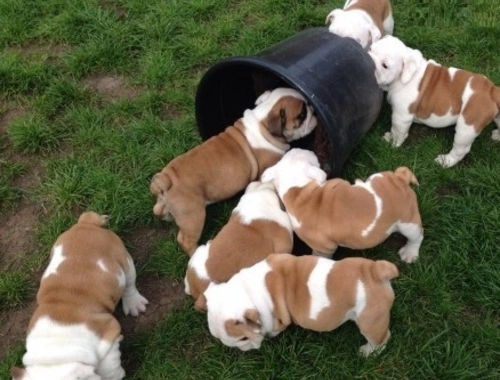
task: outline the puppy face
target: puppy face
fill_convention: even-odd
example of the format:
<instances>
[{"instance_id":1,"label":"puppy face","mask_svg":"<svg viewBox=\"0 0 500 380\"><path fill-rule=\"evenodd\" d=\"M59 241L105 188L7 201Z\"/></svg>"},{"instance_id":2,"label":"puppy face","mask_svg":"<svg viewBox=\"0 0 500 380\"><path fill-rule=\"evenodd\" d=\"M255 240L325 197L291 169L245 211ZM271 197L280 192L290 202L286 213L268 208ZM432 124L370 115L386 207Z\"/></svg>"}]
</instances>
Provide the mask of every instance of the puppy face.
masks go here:
<instances>
[{"instance_id":1,"label":"puppy face","mask_svg":"<svg viewBox=\"0 0 500 380\"><path fill-rule=\"evenodd\" d=\"M348 37L352 38L361 45L366 50L373 42L378 41L381 37L381 32L374 24L372 20L363 12L357 11L344 11L340 9L335 9L326 17L326 23L330 23L329 27L329 31L342 37Z\"/></svg>"},{"instance_id":2,"label":"puppy face","mask_svg":"<svg viewBox=\"0 0 500 380\"><path fill-rule=\"evenodd\" d=\"M387 91L392 84L398 81L404 84L408 83L412 79L418 68L418 61L423 58L420 52L409 48L404 45L402 41L395 37L391 36L385 36L370 47L369 53L375 64L375 75L377 82L381 88Z\"/></svg>"},{"instance_id":3,"label":"puppy face","mask_svg":"<svg viewBox=\"0 0 500 380\"><path fill-rule=\"evenodd\" d=\"M267 91L260 96L256 101L256 106L253 111L259 120L274 137L283 138L288 142L296 140L305 136L311 132L317 126L317 120L312 107L308 105L304 97L296 90L289 88L278 88L271 91Z\"/></svg>"},{"instance_id":4,"label":"puppy face","mask_svg":"<svg viewBox=\"0 0 500 380\"><path fill-rule=\"evenodd\" d=\"M259 314L257 310L253 308L243 306L241 303L241 297L228 297L227 283L215 285L211 284L204 294L206 305L208 323L210 332L215 338L220 339L223 344L230 347L236 347L243 351L259 348L264 338L262 331Z\"/></svg>"}]
</instances>

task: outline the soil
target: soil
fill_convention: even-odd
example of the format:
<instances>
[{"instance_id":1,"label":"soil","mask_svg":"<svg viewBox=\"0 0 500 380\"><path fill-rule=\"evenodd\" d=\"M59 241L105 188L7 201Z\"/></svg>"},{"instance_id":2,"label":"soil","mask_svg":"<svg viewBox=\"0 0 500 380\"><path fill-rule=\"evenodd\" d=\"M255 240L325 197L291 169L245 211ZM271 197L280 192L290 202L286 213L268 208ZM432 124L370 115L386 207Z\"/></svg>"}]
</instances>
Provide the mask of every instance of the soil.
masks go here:
<instances>
[{"instance_id":1,"label":"soil","mask_svg":"<svg viewBox=\"0 0 500 380\"><path fill-rule=\"evenodd\" d=\"M16 206L11 209L2 208L0 202L0 271L18 269L26 255L32 254L40 250L35 235L38 225L46 220L49 211L32 200L31 194L44 177L44 173L38 157L19 153L11 146L6 135L9 124L17 118L25 115L29 112L21 107L0 100L0 146L1 156L11 162L20 162L28 165L28 171L14 180L16 187L21 191L22 197ZM146 311L137 317L124 316L119 303L115 315L122 326L123 334L128 337L132 337L147 330L163 319L167 311L181 304L186 298L183 284L177 281L157 277L146 273L138 277L137 286L141 294L150 301ZM7 352L24 344L28 323L36 306L35 293L44 268L37 273L32 274L33 293L30 301L22 307L4 309L0 309L0 362L4 358ZM140 94L140 89L130 85L125 77L112 75L110 76L90 76L83 79L81 83L97 93L106 101L112 102L121 99L130 99ZM146 261L154 241L167 235L169 231L163 225L163 228L141 227L122 237L138 269L142 267ZM19 48L20 54L31 54L40 50L30 46ZM58 54L65 47L57 47L53 54Z\"/></svg>"}]
</instances>

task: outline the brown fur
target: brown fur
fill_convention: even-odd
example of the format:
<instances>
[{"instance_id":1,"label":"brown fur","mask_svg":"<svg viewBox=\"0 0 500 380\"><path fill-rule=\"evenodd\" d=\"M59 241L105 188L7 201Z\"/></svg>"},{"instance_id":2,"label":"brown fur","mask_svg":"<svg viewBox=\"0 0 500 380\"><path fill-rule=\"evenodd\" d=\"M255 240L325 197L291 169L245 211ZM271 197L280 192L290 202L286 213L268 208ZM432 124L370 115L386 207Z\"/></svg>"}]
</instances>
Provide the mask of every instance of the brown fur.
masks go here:
<instances>
[{"instance_id":1,"label":"brown fur","mask_svg":"<svg viewBox=\"0 0 500 380\"><path fill-rule=\"evenodd\" d=\"M231 127L184 154L175 158L159 173L154 176L151 183L151 192L158 198L153 210L156 216L165 219L171 214L179 228L177 240L182 249L191 256L197 246L205 220L205 207L208 202L216 202L230 197L242 190L252 181L256 180L266 168L275 164L281 158L280 154L261 149L253 150L244 136L244 126L240 119ZM277 102L261 126L261 132L269 142L285 151L290 147L283 142L283 131L298 128L303 121L299 117L303 111L304 101L288 96Z\"/></svg>"},{"instance_id":2,"label":"brown fur","mask_svg":"<svg viewBox=\"0 0 500 380\"><path fill-rule=\"evenodd\" d=\"M383 211L374 228L367 236L363 237L361 233L374 220L376 213L376 208L372 194L361 187L352 185L347 181L338 178L327 181L322 187L313 181L301 188L297 187L291 189L284 195L283 200L287 211L302 223L301 227L295 229L296 234L313 249L319 253L331 253L335 251L338 245L356 249L367 249L381 243L388 237L387 230L397 221L421 224L420 216L415 192L410 188L408 181L413 182L413 175L409 168L395 170L398 174L388 171L381 173L383 178L375 178L370 181L376 194L383 199ZM401 172L408 173L401 177Z\"/></svg>"},{"instance_id":3,"label":"brown fur","mask_svg":"<svg viewBox=\"0 0 500 380\"><path fill-rule=\"evenodd\" d=\"M248 225L242 224L239 214L233 213L227 223L210 243L209 256L205 264L207 272L212 281L216 283L226 282L241 269L249 267L266 258L270 253L279 252L288 253L292 250L293 242L289 231L273 221L255 220ZM196 300L208 287L209 281L200 279L193 268L188 267L186 274L192 297Z\"/></svg>"},{"instance_id":4,"label":"brown fur","mask_svg":"<svg viewBox=\"0 0 500 380\"><path fill-rule=\"evenodd\" d=\"M390 1L386 0L359 0L354 4L349 5L344 11L353 10L361 10L367 12L371 17L374 23L380 31L382 36L385 34L385 29L384 31L383 24L384 20L388 17L391 12L391 6Z\"/></svg>"},{"instance_id":5,"label":"brown fur","mask_svg":"<svg viewBox=\"0 0 500 380\"><path fill-rule=\"evenodd\" d=\"M124 291L118 285L117 277L121 270L127 271L128 267L127 257L130 257L124 245L118 236L111 231L99 226L107 222L107 218L94 213L83 213L78 223L59 236L54 246L62 244L65 260L58 266L57 275L51 275L41 280L40 286L37 296L38 307L32 317L29 326L29 332L40 317L48 315L52 319L63 324L75 324L84 323L99 336L108 341L114 341L120 334L120 325L111 314ZM96 270L96 264L97 260L102 260L110 272Z\"/></svg>"},{"instance_id":6,"label":"brown fur","mask_svg":"<svg viewBox=\"0 0 500 380\"><path fill-rule=\"evenodd\" d=\"M419 85L419 93L418 98L409 106L409 112L416 115L418 119L424 120L428 118L433 114L439 116L443 116L450 110L453 115L463 114L465 121L468 125L473 125L476 132L481 132L493 119L498 114L500 106L500 88L496 87L490 80L481 75L463 70L457 70L453 78L451 77L448 67L441 66L430 63L427 67L424 75ZM462 96L469 80L471 80L471 87L475 94L468 101L465 106L462 101Z\"/></svg>"}]
</instances>

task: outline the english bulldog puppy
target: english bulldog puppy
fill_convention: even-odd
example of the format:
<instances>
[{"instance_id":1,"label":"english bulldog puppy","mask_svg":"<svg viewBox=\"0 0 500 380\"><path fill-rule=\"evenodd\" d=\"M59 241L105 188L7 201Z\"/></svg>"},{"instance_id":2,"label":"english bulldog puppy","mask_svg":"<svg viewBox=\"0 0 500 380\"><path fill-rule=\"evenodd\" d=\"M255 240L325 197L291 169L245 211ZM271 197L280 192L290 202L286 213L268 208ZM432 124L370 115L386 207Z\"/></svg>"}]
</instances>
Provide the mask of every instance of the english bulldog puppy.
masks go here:
<instances>
[{"instance_id":1,"label":"english bulldog puppy","mask_svg":"<svg viewBox=\"0 0 500 380\"><path fill-rule=\"evenodd\" d=\"M294 231L302 240L312 248L314 254L331 257L339 245L353 249L367 249L382 243L394 232L399 232L407 238L407 244L398 251L403 262L411 263L417 260L421 243L423 239L423 230L416 195L409 184L419 184L413 173L406 167L397 168L394 172L389 171L373 174L365 181L358 179L352 185L347 181L337 178L326 181L326 174L320 169L318 160L313 152L297 148L291 150L275 165L265 171L261 177L262 181L272 181L291 219Z\"/></svg>"},{"instance_id":2,"label":"english bulldog puppy","mask_svg":"<svg viewBox=\"0 0 500 380\"><path fill-rule=\"evenodd\" d=\"M317 121L312 109L300 93L290 88L279 88L262 94L256 101L256 107L252 110L246 110L241 118L223 132L211 138L184 154L177 157L152 178L150 189L157 198L153 211L156 216L165 220L174 219L179 229L177 240L183 250L191 256L197 246L204 224L207 204L229 198L245 188L251 182L257 180L265 169L275 164L290 147L288 142L305 136L315 128Z\"/></svg>"},{"instance_id":3,"label":"english bulldog puppy","mask_svg":"<svg viewBox=\"0 0 500 380\"><path fill-rule=\"evenodd\" d=\"M59 236L51 250L51 260L42 277L37 295L37 307L30 321L26 342L26 352L23 358L24 369L16 367L12 369L13 380L73 380L122 379L126 374L121 366L119 344L122 339L120 324L112 314L116 305L121 298L124 313L136 316L145 309L148 302L138 291L135 284L136 273L133 261L119 237L110 230L103 228L109 217L92 212L84 212L79 218L78 222L68 230Z\"/></svg>"},{"instance_id":4,"label":"english bulldog puppy","mask_svg":"<svg viewBox=\"0 0 500 380\"><path fill-rule=\"evenodd\" d=\"M394 20L392 14L392 8L389 0L347 0L343 9L335 9L329 13L326 19L326 23L329 24L329 31L343 37L350 37L354 39L365 49L386 34L392 35L394 26Z\"/></svg>"},{"instance_id":5,"label":"english bulldog puppy","mask_svg":"<svg viewBox=\"0 0 500 380\"><path fill-rule=\"evenodd\" d=\"M207 309L208 326L211 334L227 346L236 347L243 351L260 348L265 335L275 336L289 326L292 322L304 328L322 332L334 330L348 320L354 321L368 342L359 349L362 355L367 356L375 351L380 352L385 346L390 337L389 325L390 321L390 311L395 297L390 281L398 276L398 270L394 264L383 260L375 261L362 258L348 258L338 261L308 255L304 256L294 256L290 254L272 254L262 261L249 268L242 269L226 283L210 284L198 303L204 303Z\"/></svg>"},{"instance_id":6,"label":"english bulldog puppy","mask_svg":"<svg viewBox=\"0 0 500 380\"><path fill-rule=\"evenodd\" d=\"M415 122L435 128L440 128L456 124L453 146L449 153L440 155L434 160L445 168L453 166L463 159L470 150L475 139L493 120L497 127L492 134L492 140L500 141L500 89L484 76L463 70L442 66L434 61L425 59L420 51L408 47L399 39L391 36L387 36L371 46L369 53L376 65L375 74L379 87L388 92L387 98L392 107L392 124L391 131L386 133L384 138L398 148L407 138L411 124Z\"/></svg>"},{"instance_id":7,"label":"english bulldog puppy","mask_svg":"<svg viewBox=\"0 0 500 380\"><path fill-rule=\"evenodd\" d=\"M286 212L282 209L280 201L272 183L251 182L236 207L233 211L228 222L214 238L206 244L198 247L189 261L185 279L185 292L197 300L203 293L211 282L219 283L227 281L242 268L249 267L265 258L273 252L291 253L293 246L293 232L290 220Z\"/></svg>"}]
</instances>

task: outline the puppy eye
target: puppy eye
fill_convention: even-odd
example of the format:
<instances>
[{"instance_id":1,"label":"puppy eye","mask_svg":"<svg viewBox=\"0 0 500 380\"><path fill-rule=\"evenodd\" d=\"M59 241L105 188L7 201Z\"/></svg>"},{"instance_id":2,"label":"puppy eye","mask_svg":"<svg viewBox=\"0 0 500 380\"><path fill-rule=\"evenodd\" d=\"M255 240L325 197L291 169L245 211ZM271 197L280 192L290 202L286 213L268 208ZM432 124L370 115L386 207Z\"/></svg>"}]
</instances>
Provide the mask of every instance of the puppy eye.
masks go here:
<instances>
[{"instance_id":1,"label":"puppy eye","mask_svg":"<svg viewBox=\"0 0 500 380\"><path fill-rule=\"evenodd\" d=\"M243 337L239 339L240 342L244 342L249 340L249 338L247 337Z\"/></svg>"},{"instance_id":2,"label":"puppy eye","mask_svg":"<svg viewBox=\"0 0 500 380\"><path fill-rule=\"evenodd\" d=\"M389 68L388 67L386 63L382 63L382 67L385 69Z\"/></svg>"}]
</instances>

